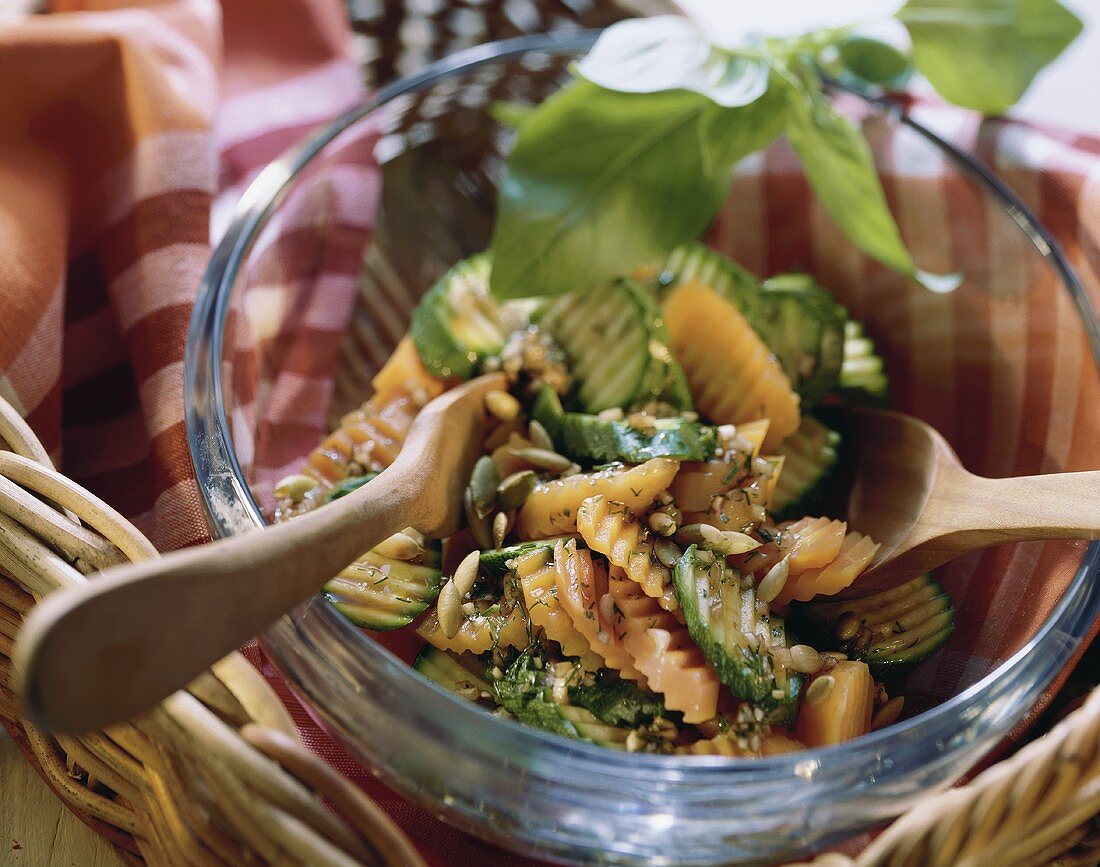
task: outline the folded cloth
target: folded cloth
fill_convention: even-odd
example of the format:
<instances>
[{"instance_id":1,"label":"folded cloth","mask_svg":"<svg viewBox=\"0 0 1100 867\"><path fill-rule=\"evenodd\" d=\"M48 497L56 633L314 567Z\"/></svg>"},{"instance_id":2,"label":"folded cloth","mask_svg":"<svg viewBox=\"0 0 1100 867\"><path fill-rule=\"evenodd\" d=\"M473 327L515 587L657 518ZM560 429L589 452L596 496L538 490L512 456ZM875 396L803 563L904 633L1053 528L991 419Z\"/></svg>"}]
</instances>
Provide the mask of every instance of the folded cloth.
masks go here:
<instances>
[{"instance_id":1,"label":"folded cloth","mask_svg":"<svg viewBox=\"0 0 1100 867\"><path fill-rule=\"evenodd\" d=\"M167 0L129 4L113 0L57 0L50 15L21 19L0 32L0 302L0 393L23 412L65 472L129 515L162 551L198 543L208 538L186 447L183 417L183 348L188 319L215 234L224 226L235 199L262 166L311 129L364 96L339 0ZM948 136L993 163L1054 231L1097 302L1100 270L1100 140L1041 131L1010 121L979 122L971 115L937 106L919 109ZM713 240L760 272L811 264L830 231L782 147L747 165ZM481 845L384 789L311 722L254 647L245 650L287 700L308 744L373 793L437 864L507 864L524 860ZM887 191L918 217L950 212L953 186L946 174L920 174L920 190L908 181L903 150L886 170L897 178ZM1076 425L1061 432L1063 469L1097 465L1096 391L1082 378ZM1004 636L1024 635L1049 610L1056 590L1035 587L1041 604L1006 611L982 588L971 588L959 602L1000 618ZM1082 549L1064 545L1034 547L1023 556L990 551L987 568L1070 575ZM972 679L971 657L948 650L917 686L934 695L929 680ZM345 280L341 316L328 316L319 327L335 337L345 328L354 288ZM324 391L336 360L334 352L315 360L308 387ZM1040 456L1027 451L1037 443L1025 440L1007 466L1032 466ZM1035 396L1043 431L1054 417L1049 400ZM1006 648L984 647L980 665L993 666ZM969 214L977 238L984 217ZM836 273L838 282L869 275ZM965 412L942 422L965 424ZM975 245L971 255L996 255Z\"/></svg>"}]
</instances>

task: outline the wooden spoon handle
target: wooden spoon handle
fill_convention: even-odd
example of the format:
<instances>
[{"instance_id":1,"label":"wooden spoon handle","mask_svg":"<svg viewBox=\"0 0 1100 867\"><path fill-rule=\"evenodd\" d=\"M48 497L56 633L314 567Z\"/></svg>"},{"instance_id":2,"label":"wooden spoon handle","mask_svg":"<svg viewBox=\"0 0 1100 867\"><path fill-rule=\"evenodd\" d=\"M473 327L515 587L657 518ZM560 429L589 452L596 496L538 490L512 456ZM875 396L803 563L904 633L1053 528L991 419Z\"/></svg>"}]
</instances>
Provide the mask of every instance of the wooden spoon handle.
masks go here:
<instances>
[{"instance_id":1,"label":"wooden spoon handle","mask_svg":"<svg viewBox=\"0 0 1100 867\"><path fill-rule=\"evenodd\" d=\"M999 479L972 478L965 496L958 500L958 528L987 534L988 539L984 544L1018 541L1060 539L1100 539L1100 470Z\"/></svg>"},{"instance_id":2,"label":"wooden spoon handle","mask_svg":"<svg viewBox=\"0 0 1100 867\"><path fill-rule=\"evenodd\" d=\"M399 469L396 465L371 481L369 496L347 497L287 523L139 563L110 569L82 586L46 598L28 617L19 638L15 680L33 717L52 731L78 733L135 716L196 677L202 671L316 592L321 585L364 551L410 523L411 513Z\"/></svg>"}]
</instances>

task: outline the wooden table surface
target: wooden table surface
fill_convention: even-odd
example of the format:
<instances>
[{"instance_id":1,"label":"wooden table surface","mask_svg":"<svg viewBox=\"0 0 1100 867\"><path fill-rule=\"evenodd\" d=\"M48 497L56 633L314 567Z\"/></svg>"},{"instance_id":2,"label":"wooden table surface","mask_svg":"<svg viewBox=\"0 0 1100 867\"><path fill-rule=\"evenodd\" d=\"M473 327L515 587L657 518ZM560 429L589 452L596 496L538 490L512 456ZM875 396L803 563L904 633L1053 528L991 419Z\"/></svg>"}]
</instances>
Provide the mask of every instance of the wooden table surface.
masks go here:
<instances>
[{"instance_id":1,"label":"wooden table surface","mask_svg":"<svg viewBox=\"0 0 1100 867\"><path fill-rule=\"evenodd\" d=\"M14 744L0 732L0 865L16 867L117 867L123 863L105 842L67 811L23 760ZM1100 55L1100 10L1093 0L1061 0L1089 24L1085 33L1057 64L1042 75L1015 113L1026 118L1042 122L1059 124L1100 134L1100 96L1083 98L1082 85L1095 81Z\"/></svg>"}]
</instances>

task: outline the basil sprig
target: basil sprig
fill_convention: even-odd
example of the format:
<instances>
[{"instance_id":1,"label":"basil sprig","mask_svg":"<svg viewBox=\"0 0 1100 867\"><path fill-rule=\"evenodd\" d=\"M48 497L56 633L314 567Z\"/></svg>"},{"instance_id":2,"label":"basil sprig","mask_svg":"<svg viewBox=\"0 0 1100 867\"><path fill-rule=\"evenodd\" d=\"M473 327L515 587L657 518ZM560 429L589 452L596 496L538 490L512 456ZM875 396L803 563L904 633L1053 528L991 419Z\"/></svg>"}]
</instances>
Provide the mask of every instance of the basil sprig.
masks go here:
<instances>
[{"instance_id":1,"label":"basil sprig","mask_svg":"<svg viewBox=\"0 0 1100 867\"><path fill-rule=\"evenodd\" d=\"M862 132L835 110L823 93L821 71L892 89L905 83L915 66L944 97L957 104L990 112L1000 112L1018 100L1040 69L1058 56L1080 31L1081 23L1055 0L909 0L895 16L909 30L911 53L837 24L836 15L820 17L821 31L791 35L787 21L775 33L739 33L737 43L708 37L687 19L669 16L625 21L608 29L576 69L581 78L515 121L519 128L500 191L492 248L491 291L500 298L558 294L592 285L660 258L704 230L728 194L735 164L786 133L814 191L841 228L866 255L938 292L957 287L960 276L930 274L915 267L889 209Z\"/></svg>"}]
</instances>

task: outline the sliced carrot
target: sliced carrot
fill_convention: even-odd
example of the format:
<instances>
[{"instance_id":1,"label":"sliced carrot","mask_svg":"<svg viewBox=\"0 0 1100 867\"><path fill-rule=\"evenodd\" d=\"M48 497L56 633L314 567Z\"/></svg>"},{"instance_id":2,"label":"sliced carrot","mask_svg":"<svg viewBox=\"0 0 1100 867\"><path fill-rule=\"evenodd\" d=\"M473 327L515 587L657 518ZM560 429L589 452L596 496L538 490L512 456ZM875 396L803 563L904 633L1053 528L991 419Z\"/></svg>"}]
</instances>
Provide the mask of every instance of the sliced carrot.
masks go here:
<instances>
[{"instance_id":1,"label":"sliced carrot","mask_svg":"<svg viewBox=\"0 0 1100 867\"><path fill-rule=\"evenodd\" d=\"M529 618L533 624L543 629L547 638L557 642L565 655L582 658L582 665L599 667L602 662L602 658L595 658L589 649L588 642L574 627L571 619L558 603L556 580L557 573L552 555L543 548L518 558L515 564L515 572L522 590Z\"/></svg>"},{"instance_id":2,"label":"sliced carrot","mask_svg":"<svg viewBox=\"0 0 1100 867\"><path fill-rule=\"evenodd\" d=\"M781 528L792 534L793 542L791 553L790 568L793 575L811 569L825 567L836 559L841 552L846 530L846 523L828 518L811 518L807 517Z\"/></svg>"},{"instance_id":3,"label":"sliced carrot","mask_svg":"<svg viewBox=\"0 0 1100 867\"><path fill-rule=\"evenodd\" d=\"M714 289L699 281L689 281L677 288L666 301L663 309L670 336L670 348L684 370L696 406L716 423L741 425L767 418L771 424L763 440L763 448L770 451L796 430L800 423L800 400L776 358L737 309Z\"/></svg>"},{"instance_id":4,"label":"sliced carrot","mask_svg":"<svg viewBox=\"0 0 1100 867\"><path fill-rule=\"evenodd\" d=\"M666 708L683 712L685 723L696 723L715 718L720 684L714 672L707 664L700 650L692 641L686 627L665 610L619 567L612 567L609 576L610 591L615 604L616 628L623 646L633 659L635 667L645 675L650 689L663 694Z\"/></svg>"},{"instance_id":5,"label":"sliced carrot","mask_svg":"<svg viewBox=\"0 0 1100 867\"><path fill-rule=\"evenodd\" d=\"M841 661L829 671L816 675L807 687L792 734L794 738L808 747L817 747L840 743L870 732L875 686L867 665L856 661ZM818 701L811 701L815 691L820 693L822 686L814 687L814 683L825 678L832 678L832 684Z\"/></svg>"},{"instance_id":6,"label":"sliced carrot","mask_svg":"<svg viewBox=\"0 0 1100 867\"><path fill-rule=\"evenodd\" d=\"M441 394L444 389L444 382L433 376L423 364L410 337L406 336L399 341L393 353L371 381L374 392L373 402L377 405L389 403L394 397L402 394L431 399Z\"/></svg>"},{"instance_id":7,"label":"sliced carrot","mask_svg":"<svg viewBox=\"0 0 1100 867\"><path fill-rule=\"evenodd\" d=\"M784 604L793 600L808 601L818 595L833 595L850 586L871 562L880 546L869 537L852 531L845 536L840 552L834 560L823 568L807 570L788 582L777 599Z\"/></svg>"},{"instance_id":8,"label":"sliced carrot","mask_svg":"<svg viewBox=\"0 0 1100 867\"><path fill-rule=\"evenodd\" d=\"M616 626L612 600L609 595L608 576L603 567L594 563L589 550L577 547L576 541L560 542L555 544L554 563L556 574L557 602L570 618L575 629L585 638L591 651L603 659L607 667L617 670L625 678L645 683L645 676L634 666L633 659L622 646Z\"/></svg>"}]
</instances>

